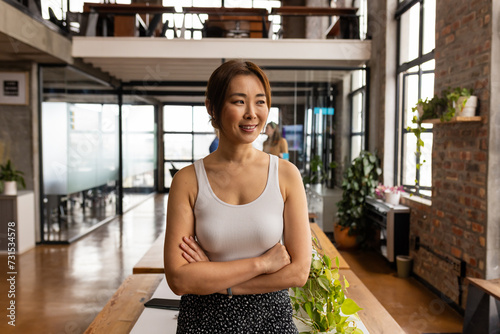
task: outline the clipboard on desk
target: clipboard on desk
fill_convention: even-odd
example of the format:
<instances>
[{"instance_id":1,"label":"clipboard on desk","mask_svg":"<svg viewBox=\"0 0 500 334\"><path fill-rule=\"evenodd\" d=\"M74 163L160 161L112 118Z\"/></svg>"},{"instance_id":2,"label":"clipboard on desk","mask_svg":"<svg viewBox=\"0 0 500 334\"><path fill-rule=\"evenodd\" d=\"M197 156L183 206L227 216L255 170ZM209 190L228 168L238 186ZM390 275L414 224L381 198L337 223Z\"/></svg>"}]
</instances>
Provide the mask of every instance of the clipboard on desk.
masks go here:
<instances>
[{"instance_id":1,"label":"clipboard on desk","mask_svg":"<svg viewBox=\"0 0 500 334\"><path fill-rule=\"evenodd\" d=\"M171 310L175 310L178 311L179 309L180 304L180 300L178 299L154 298L153 298L149 300L144 304L145 307L156 308Z\"/></svg>"}]
</instances>

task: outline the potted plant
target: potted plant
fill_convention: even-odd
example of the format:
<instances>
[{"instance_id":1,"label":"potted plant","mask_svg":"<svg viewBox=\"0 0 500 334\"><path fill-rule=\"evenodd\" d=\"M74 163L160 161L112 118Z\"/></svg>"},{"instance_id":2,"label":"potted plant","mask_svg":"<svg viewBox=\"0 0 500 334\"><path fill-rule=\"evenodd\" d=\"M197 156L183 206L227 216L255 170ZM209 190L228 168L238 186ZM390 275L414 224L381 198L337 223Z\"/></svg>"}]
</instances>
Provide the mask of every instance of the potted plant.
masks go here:
<instances>
[{"instance_id":1,"label":"potted plant","mask_svg":"<svg viewBox=\"0 0 500 334\"><path fill-rule=\"evenodd\" d=\"M462 87L457 87L452 90L449 90L445 92L448 103L448 108L455 116L470 117L475 116L475 112L477 104L477 97L473 95L473 89L461 88Z\"/></svg>"},{"instance_id":2,"label":"potted plant","mask_svg":"<svg viewBox=\"0 0 500 334\"><path fill-rule=\"evenodd\" d=\"M328 174L325 170L320 155L315 155L310 162L310 175L303 176L303 181L304 185L321 183L328 179ZM334 160L327 166L331 169L337 168L337 164Z\"/></svg>"},{"instance_id":3,"label":"potted plant","mask_svg":"<svg viewBox=\"0 0 500 334\"><path fill-rule=\"evenodd\" d=\"M436 95L431 100L425 99L426 100L419 99L416 106L411 109L415 113L411 121L415 126L408 126L406 130L416 135L416 155L418 163L417 162L416 168L418 169L425 161L420 161L421 149L424 145L424 142L421 138L421 133L423 132L422 123L425 120L438 118L442 121L449 121L454 115L454 111L446 107L448 106L446 98L441 98Z\"/></svg>"},{"instance_id":4,"label":"potted plant","mask_svg":"<svg viewBox=\"0 0 500 334\"><path fill-rule=\"evenodd\" d=\"M352 244L354 238L355 244L362 244L366 241L371 239L375 232L375 227L366 220L365 213L365 206L366 196L374 196L374 191L379 182L379 178L382 172L379 166L379 160L376 156L366 151L362 151L358 157L353 160L351 166L345 170L342 185L342 198L337 204L338 209L337 214L338 220L334 228L334 236L337 248L349 248ZM351 241L342 239L341 237L351 237Z\"/></svg>"},{"instance_id":5,"label":"potted plant","mask_svg":"<svg viewBox=\"0 0 500 334\"><path fill-rule=\"evenodd\" d=\"M309 277L305 285L299 288L291 288L292 292L290 296L291 301L294 311L294 317L307 327L308 331L303 333L343 333L362 334L362 332L356 325L357 312L362 309L351 299L346 297L346 289L349 285L344 276L342 283L339 273L339 262L338 258L335 259L337 268L332 268L332 264L330 258L326 255L319 255L316 250L313 250Z\"/></svg>"},{"instance_id":6,"label":"potted plant","mask_svg":"<svg viewBox=\"0 0 500 334\"><path fill-rule=\"evenodd\" d=\"M404 192L403 186L387 186L380 184L379 184L375 190L375 194L377 198L382 199L387 203L394 205L395 205L399 204L401 193Z\"/></svg>"},{"instance_id":7,"label":"potted plant","mask_svg":"<svg viewBox=\"0 0 500 334\"><path fill-rule=\"evenodd\" d=\"M0 165L0 181L3 181L4 187L3 193L6 195L17 195L17 186L18 182L24 189L26 187L24 178L23 177L23 172L15 169L9 159L5 165Z\"/></svg>"}]
</instances>

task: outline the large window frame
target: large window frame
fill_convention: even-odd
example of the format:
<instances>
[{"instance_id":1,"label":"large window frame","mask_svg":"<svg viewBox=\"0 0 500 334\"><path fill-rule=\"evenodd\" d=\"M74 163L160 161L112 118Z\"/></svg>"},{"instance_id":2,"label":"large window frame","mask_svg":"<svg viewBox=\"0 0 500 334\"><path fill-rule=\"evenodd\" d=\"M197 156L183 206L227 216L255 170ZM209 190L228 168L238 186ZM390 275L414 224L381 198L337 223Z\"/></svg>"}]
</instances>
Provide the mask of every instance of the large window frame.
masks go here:
<instances>
[{"instance_id":1,"label":"large window frame","mask_svg":"<svg viewBox=\"0 0 500 334\"><path fill-rule=\"evenodd\" d=\"M434 45L429 43L429 40L424 40L424 32L428 38L430 30L434 33L434 26L425 21L425 15L429 13L435 14L435 3L431 0L407 0L399 3L395 16L397 23L397 39L396 98L397 113L396 118L396 144L395 170L397 170L395 183L403 185L407 191L425 198L430 198L432 194L432 172L431 151L427 152L427 158L415 155L416 147L412 152L406 143L411 143L412 132L408 131L409 121L412 103L416 103L418 99L432 98L434 94L425 96L423 86L425 81L423 77L431 75L434 80ZM418 9L418 31L417 50L411 48L408 38L403 40L403 29L402 20L405 15L411 15L410 11L417 13ZM432 125L424 125L422 135L427 136L426 143L428 147L432 145ZM409 78L416 78L417 91L416 95L411 93L407 84ZM426 169L419 168L425 159ZM433 12L427 12L434 5ZM412 182L408 181L412 175ZM408 98L411 94L413 99ZM432 49L428 50L430 45Z\"/></svg>"}]
</instances>

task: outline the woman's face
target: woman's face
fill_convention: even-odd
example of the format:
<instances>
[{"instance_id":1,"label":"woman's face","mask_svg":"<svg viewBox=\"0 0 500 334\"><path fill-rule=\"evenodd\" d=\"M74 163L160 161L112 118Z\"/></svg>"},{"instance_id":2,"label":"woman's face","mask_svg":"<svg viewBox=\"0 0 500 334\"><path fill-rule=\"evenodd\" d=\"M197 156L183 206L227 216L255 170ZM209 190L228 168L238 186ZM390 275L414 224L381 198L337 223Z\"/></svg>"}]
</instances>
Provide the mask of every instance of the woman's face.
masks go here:
<instances>
[{"instance_id":1,"label":"woman's face","mask_svg":"<svg viewBox=\"0 0 500 334\"><path fill-rule=\"evenodd\" d=\"M237 75L230 82L222 111L222 128L221 135L236 143L252 143L259 135L266 123L269 111L266 102L265 90L262 84L255 75Z\"/></svg>"},{"instance_id":2,"label":"woman's face","mask_svg":"<svg viewBox=\"0 0 500 334\"><path fill-rule=\"evenodd\" d=\"M266 127L265 134L270 137L274 134L275 129L273 129L271 125L268 124Z\"/></svg>"}]
</instances>

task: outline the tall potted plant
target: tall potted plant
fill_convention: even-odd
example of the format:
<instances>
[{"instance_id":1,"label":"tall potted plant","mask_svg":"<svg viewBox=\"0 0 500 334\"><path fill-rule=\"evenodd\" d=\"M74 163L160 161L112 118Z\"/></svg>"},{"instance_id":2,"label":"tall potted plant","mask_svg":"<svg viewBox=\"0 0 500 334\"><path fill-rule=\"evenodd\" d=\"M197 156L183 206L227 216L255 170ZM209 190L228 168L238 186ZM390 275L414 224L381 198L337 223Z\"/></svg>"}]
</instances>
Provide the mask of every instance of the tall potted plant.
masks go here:
<instances>
[{"instance_id":1,"label":"tall potted plant","mask_svg":"<svg viewBox=\"0 0 500 334\"><path fill-rule=\"evenodd\" d=\"M23 177L24 173L21 171L14 168L10 160L8 160L6 164L0 166L0 181L3 181L4 186L3 195L17 195L17 184L20 184L24 188L26 187L24 178Z\"/></svg>"},{"instance_id":2,"label":"tall potted plant","mask_svg":"<svg viewBox=\"0 0 500 334\"><path fill-rule=\"evenodd\" d=\"M379 183L379 178L382 173L378 157L366 151L362 151L358 157L353 160L351 166L345 170L342 185L343 194L341 199L337 204L338 208L337 215L338 220L335 226L334 233L335 242L339 248L348 248L354 246L352 242L362 245L374 235L376 229L365 219L365 208L366 196L374 196L374 191ZM351 243L340 238L346 234L352 238Z\"/></svg>"}]
</instances>

